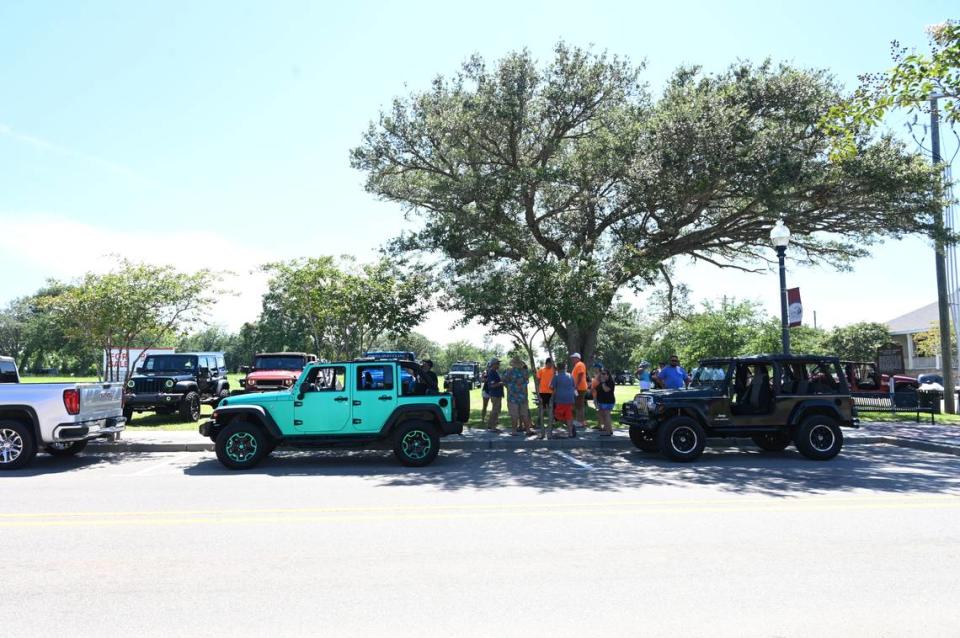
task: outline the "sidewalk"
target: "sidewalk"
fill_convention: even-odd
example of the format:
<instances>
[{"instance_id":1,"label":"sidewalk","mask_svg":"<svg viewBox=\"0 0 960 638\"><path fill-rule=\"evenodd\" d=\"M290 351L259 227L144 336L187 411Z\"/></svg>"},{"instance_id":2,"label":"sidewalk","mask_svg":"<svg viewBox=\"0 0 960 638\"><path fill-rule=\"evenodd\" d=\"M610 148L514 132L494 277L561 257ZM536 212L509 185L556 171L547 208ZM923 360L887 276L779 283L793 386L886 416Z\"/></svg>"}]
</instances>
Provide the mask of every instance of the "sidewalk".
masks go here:
<instances>
[{"instance_id":1,"label":"sidewalk","mask_svg":"<svg viewBox=\"0 0 960 638\"><path fill-rule=\"evenodd\" d=\"M954 425L905 422L871 422L861 424L860 429L844 429L845 444L886 444L960 456L960 426ZM485 430L467 428L462 436L449 436L442 439L441 448L474 451L527 449L634 449L625 431L616 431L613 436L604 437L592 430L582 433L575 439L539 440L533 437L512 436L507 433L491 434ZM213 450L213 443L195 431L173 431L138 429L124 431L119 441L93 441L87 452L196 452ZM730 444L751 443L745 440L730 440Z\"/></svg>"}]
</instances>

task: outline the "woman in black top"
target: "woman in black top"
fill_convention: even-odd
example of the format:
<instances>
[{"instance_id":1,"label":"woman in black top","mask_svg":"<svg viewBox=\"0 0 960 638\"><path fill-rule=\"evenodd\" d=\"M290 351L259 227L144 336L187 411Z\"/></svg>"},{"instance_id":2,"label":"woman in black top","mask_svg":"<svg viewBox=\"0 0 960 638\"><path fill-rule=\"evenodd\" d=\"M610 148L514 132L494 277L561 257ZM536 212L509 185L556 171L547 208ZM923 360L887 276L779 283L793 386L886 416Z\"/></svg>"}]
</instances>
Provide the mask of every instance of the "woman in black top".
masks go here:
<instances>
[{"instance_id":1,"label":"woman in black top","mask_svg":"<svg viewBox=\"0 0 960 638\"><path fill-rule=\"evenodd\" d=\"M598 420L601 427L600 435L607 436L612 435L612 411L616 405L615 392L616 385L608 369L602 369L599 374L598 384L596 390L596 403L598 411Z\"/></svg>"}]
</instances>

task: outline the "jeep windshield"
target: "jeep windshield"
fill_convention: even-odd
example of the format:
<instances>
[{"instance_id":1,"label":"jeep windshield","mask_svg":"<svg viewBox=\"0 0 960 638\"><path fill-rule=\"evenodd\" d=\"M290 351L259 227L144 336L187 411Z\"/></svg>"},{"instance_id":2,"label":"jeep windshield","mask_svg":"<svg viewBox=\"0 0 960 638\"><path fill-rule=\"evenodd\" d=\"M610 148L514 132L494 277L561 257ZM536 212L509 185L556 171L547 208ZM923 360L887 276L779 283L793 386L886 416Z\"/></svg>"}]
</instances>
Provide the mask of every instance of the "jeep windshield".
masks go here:
<instances>
[{"instance_id":1,"label":"jeep windshield","mask_svg":"<svg viewBox=\"0 0 960 638\"><path fill-rule=\"evenodd\" d=\"M305 366L305 359L301 356L265 356L255 358L254 365L254 370L302 370Z\"/></svg>"},{"instance_id":2,"label":"jeep windshield","mask_svg":"<svg viewBox=\"0 0 960 638\"><path fill-rule=\"evenodd\" d=\"M454 364L451 368L451 372L467 372L472 374L474 371L474 366L469 364Z\"/></svg>"},{"instance_id":3,"label":"jeep windshield","mask_svg":"<svg viewBox=\"0 0 960 638\"><path fill-rule=\"evenodd\" d=\"M727 370L727 366L721 366L710 365L704 366L697 369L690 384L690 388L703 388L717 390L722 389L726 380Z\"/></svg>"},{"instance_id":4,"label":"jeep windshield","mask_svg":"<svg viewBox=\"0 0 960 638\"><path fill-rule=\"evenodd\" d=\"M164 355L160 356L148 356L145 361L142 367L143 372L150 373L194 372L197 368L197 357L188 355Z\"/></svg>"}]
</instances>

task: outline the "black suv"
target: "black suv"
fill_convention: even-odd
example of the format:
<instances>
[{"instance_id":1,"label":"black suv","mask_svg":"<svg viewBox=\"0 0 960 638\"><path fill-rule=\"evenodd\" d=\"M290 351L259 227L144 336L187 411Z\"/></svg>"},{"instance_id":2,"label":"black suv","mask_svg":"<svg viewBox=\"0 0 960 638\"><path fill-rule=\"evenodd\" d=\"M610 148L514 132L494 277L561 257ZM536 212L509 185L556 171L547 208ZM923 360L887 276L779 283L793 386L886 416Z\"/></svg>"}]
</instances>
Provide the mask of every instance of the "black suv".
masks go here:
<instances>
[{"instance_id":1,"label":"black suv","mask_svg":"<svg viewBox=\"0 0 960 638\"><path fill-rule=\"evenodd\" d=\"M151 411L165 415L177 412L183 421L199 421L201 404L215 405L230 394L223 352L184 353L149 355L127 383L124 399L124 415L129 422L134 412Z\"/></svg>"},{"instance_id":2,"label":"black suv","mask_svg":"<svg viewBox=\"0 0 960 638\"><path fill-rule=\"evenodd\" d=\"M660 452L670 460L691 461L701 456L707 437L750 437L761 449L780 452L793 442L800 454L815 460L829 460L839 453L844 442L840 427L857 427L858 421L842 367L837 357L809 355L759 355L748 357L703 360L695 371L688 388L673 390L658 390L636 395L635 399L622 405L620 423L629 426L631 442L643 451Z\"/></svg>"},{"instance_id":3,"label":"black suv","mask_svg":"<svg viewBox=\"0 0 960 638\"><path fill-rule=\"evenodd\" d=\"M4 356L0 356L0 383L19 383L20 380L16 364L13 358Z\"/></svg>"}]
</instances>

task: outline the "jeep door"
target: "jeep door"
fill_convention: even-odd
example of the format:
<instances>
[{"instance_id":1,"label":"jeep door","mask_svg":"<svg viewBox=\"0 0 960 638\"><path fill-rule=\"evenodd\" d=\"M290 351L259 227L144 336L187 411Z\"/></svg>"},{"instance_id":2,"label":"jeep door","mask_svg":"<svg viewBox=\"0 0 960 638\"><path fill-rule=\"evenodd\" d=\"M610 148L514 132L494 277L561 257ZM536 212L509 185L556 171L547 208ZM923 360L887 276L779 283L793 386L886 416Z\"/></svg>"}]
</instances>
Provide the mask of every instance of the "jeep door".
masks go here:
<instances>
[{"instance_id":1,"label":"jeep door","mask_svg":"<svg viewBox=\"0 0 960 638\"><path fill-rule=\"evenodd\" d=\"M350 391L346 381L346 368L342 366L321 366L311 369L305 380L300 387L294 403L294 426L297 433L312 434L331 434L344 432L348 427L351 417Z\"/></svg>"},{"instance_id":2,"label":"jeep door","mask_svg":"<svg viewBox=\"0 0 960 638\"><path fill-rule=\"evenodd\" d=\"M356 389L353 399L352 422L353 430L357 432L378 432L393 413L397 405L397 388L398 384L396 364L392 363L357 365L353 379Z\"/></svg>"},{"instance_id":3,"label":"jeep door","mask_svg":"<svg viewBox=\"0 0 960 638\"><path fill-rule=\"evenodd\" d=\"M198 359L197 383L199 392L203 396L214 394L214 380L216 372L216 362L215 357L201 356Z\"/></svg>"}]
</instances>

